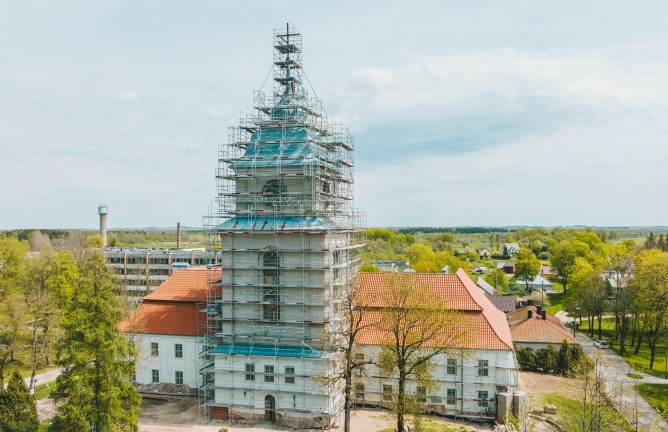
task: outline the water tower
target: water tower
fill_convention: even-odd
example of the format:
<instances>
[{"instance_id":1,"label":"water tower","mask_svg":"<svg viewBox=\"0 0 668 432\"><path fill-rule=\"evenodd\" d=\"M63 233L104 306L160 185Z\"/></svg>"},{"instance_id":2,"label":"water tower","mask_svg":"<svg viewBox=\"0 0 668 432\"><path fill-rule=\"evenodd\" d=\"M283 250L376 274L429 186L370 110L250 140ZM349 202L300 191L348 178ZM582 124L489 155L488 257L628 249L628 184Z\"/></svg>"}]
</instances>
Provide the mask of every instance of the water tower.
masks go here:
<instances>
[{"instance_id":1,"label":"water tower","mask_svg":"<svg viewBox=\"0 0 668 432\"><path fill-rule=\"evenodd\" d=\"M107 204L100 204L98 207L98 212L100 220L100 227L99 229L103 247L107 246Z\"/></svg>"}]
</instances>

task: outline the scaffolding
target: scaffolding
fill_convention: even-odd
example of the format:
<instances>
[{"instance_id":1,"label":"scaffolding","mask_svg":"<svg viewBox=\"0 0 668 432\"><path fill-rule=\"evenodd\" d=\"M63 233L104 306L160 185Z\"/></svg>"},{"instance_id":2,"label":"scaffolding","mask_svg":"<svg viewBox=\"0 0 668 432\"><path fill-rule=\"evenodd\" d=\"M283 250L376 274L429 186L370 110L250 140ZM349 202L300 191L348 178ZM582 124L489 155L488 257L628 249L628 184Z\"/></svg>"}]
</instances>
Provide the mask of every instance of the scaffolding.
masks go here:
<instances>
[{"instance_id":1,"label":"scaffolding","mask_svg":"<svg viewBox=\"0 0 668 432\"><path fill-rule=\"evenodd\" d=\"M328 121L321 102L304 88L301 69L302 36L290 25L273 33L273 94L270 98L261 91L254 92L253 114L240 116L237 126L229 128L227 145L220 146L216 172L217 194L213 208L205 220L211 242L221 252L221 277L211 281L206 303L201 307L203 329L200 344L200 371L202 378L200 401L202 417L212 417L212 407L223 406L231 412L237 408L258 422L272 413L234 395L251 392L262 386L255 380L239 380L247 371L227 367L227 378L218 383L214 376L214 355L221 354L244 356L251 360L256 356L297 359L326 359L331 329L339 323L337 303L343 287L355 277L359 263L359 252L364 245L363 230L365 222L361 213L354 208L353 135L340 124ZM307 402L315 390L304 374L300 388L281 389L281 372L271 373L277 377L273 392L277 399L274 410L301 417L301 427L328 427L320 418L332 418L332 410L312 409ZM227 396L225 401L216 400L216 389ZM280 399L291 396L290 408Z\"/></svg>"}]
</instances>

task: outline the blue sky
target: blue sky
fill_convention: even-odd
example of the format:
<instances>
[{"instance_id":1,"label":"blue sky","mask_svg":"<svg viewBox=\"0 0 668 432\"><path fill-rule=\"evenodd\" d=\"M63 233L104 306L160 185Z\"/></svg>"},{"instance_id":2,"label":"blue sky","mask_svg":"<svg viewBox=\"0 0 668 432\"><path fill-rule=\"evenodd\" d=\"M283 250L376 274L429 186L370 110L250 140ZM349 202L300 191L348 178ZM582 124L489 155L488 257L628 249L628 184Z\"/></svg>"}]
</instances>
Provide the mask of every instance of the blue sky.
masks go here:
<instances>
[{"instance_id":1,"label":"blue sky","mask_svg":"<svg viewBox=\"0 0 668 432\"><path fill-rule=\"evenodd\" d=\"M3 4L0 25L0 228L96 227L98 202L109 204L109 227L199 225L215 191L214 173L218 143L224 143L240 112L251 112L253 91L260 88L272 65L272 29L290 22L304 35L304 71L331 117L354 131L356 148L356 202L366 213L369 226L536 225L666 225L668 172L664 167L668 158L668 6L667 2L575 1L292 2L148 1L139 2L29 1Z\"/></svg>"}]
</instances>

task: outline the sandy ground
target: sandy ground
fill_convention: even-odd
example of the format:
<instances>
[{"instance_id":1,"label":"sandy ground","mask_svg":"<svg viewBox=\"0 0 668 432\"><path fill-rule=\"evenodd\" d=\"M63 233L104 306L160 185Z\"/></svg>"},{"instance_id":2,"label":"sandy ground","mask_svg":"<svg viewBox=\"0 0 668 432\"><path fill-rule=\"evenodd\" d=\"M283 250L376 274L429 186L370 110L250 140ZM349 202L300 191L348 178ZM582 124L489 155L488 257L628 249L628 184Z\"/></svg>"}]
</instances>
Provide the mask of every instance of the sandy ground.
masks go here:
<instances>
[{"instance_id":1,"label":"sandy ground","mask_svg":"<svg viewBox=\"0 0 668 432\"><path fill-rule=\"evenodd\" d=\"M557 393L569 398L575 399L579 398L577 392L581 385L578 380L554 375L529 372L519 372L519 390L529 393L530 402L533 399L537 400L542 399L542 395L546 393Z\"/></svg>"},{"instance_id":2,"label":"sandy ground","mask_svg":"<svg viewBox=\"0 0 668 432\"><path fill-rule=\"evenodd\" d=\"M278 430L272 424L262 423L252 426L231 425L221 421L213 421L208 424L199 424L197 399L191 397L149 396L144 395L141 413L139 417L140 430L144 432L183 432L187 431L202 432L218 432L220 428L224 427L230 432L257 432ZM393 423L389 416L382 412L373 410L355 410L351 422L351 431L356 432L373 432L392 427ZM464 427L463 431L487 431L492 429L466 425L458 422L445 421L441 419L435 419L437 422L447 424L452 427Z\"/></svg>"}]
</instances>

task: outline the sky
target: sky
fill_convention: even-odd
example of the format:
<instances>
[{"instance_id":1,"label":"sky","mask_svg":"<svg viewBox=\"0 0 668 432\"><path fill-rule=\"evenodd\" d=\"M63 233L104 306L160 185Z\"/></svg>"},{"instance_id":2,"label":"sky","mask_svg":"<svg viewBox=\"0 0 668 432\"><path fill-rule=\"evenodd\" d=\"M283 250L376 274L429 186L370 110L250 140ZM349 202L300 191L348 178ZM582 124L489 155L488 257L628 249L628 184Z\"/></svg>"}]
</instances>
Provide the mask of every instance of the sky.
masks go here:
<instances>
[{"instance_id":1,"label":"sky","mask_svg":"<svg viewBox=\"0 0 668 432\"><path fill-rule=\"evenodd\" d=\"M272 91L265 80L272 66L272 31L288 22L303 34L303 69L331 119L344 123L355 135L355 197L370 226L436 226L573 225L626 226L668 225L668 2L662 1L393 1L264 1L242 2L202 1L39 1L4 2L0 16L0 228L96 228L98 203L108 204L108 227L199 226L214 197L218 146L226 144L228 127L235 125L240 113L252 113L253 90Z\"/></svg>"}]
</instances>

